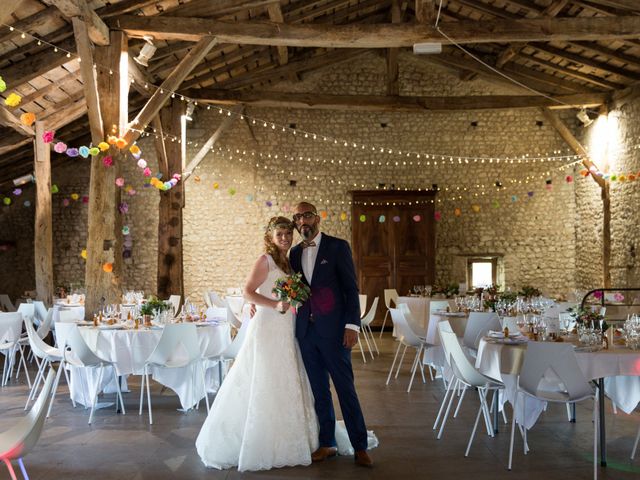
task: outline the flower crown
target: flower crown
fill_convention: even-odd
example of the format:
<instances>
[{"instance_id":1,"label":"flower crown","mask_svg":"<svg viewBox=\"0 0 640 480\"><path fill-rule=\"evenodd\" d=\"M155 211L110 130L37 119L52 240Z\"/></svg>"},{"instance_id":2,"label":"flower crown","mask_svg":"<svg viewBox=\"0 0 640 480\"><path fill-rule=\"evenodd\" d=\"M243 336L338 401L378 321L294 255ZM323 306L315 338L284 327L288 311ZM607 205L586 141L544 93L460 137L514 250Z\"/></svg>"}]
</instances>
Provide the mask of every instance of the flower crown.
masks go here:
<instances>
[{"instance_id":1,"label":"flower crown","mask_svg":"<svg viewBox=\"0 0 640 480\"><path fill-rule=\"evenodd\" d=\"M277 219L269 223L267 227L267 232L270 232L278 228L282 228L293 231L294 227L293 223L290 221L285 221L281 219Z\"/></svg>"}]
</instances>

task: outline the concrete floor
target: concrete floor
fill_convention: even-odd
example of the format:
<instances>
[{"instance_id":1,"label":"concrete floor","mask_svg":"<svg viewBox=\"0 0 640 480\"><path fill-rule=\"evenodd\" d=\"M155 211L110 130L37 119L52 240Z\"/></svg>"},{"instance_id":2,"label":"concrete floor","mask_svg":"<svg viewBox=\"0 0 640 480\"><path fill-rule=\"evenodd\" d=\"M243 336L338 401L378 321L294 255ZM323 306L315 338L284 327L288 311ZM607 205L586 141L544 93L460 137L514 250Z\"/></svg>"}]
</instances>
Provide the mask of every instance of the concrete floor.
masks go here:
<instances>
[{"instance_id":1,"label":"concrete floor","mask_svg":"<svg viewBox=\"0 0 640 480\"><path fill-rule=\"evenodd\" d=\"M354 353L354 366L358 390L369 429L375 430L381 445L371 452L376 467L369 470L354 465L352 458L340 457L307 467L288 468L256 473L244 473L206 469L201 463L194 447L195 438L205 418L206 410L179 413L177 399L169 390L161 394L159 385L152 384L154 425L149 427L147 416L137 414L139 378L130 379L131 393L125 394L126 415L116 415L112 408L98 411L91 427L87 423L89 410L71 407L66 384L63 379L56 398L52 415L35 450L24 459L32 480L59 478L67 480L84 479L167 479L300 478L368 479L415 478L532 479L541 480L592 478L592 427L589 404L578 406L578 423L567 423L564 405L551 406L529 433L530 455L523 456L521 442L517 440L513 472L506 471L509 440L508 427L503 425L495 439L479 433L467 459L463 455L477 407L477 399L470 395L466 398L458 418L449 422L442 440L436 440L432 427L443 392L442 382L415 383L411 394L406 393L409 366L407 360L399 378L387 387L385 381L395 344L387 334L381 343L381 356L364 365L358 351ZM640 457L631 463L629 456L640 419L640 413L613 415L607 403L607 423L609 466L598 471L601 479L640 479ZM21 379L0 390L0 432L6 430L22 414L27 390ZM0 464L0 479L10 478L4 466Z\"/></svg>"}]
</instances>

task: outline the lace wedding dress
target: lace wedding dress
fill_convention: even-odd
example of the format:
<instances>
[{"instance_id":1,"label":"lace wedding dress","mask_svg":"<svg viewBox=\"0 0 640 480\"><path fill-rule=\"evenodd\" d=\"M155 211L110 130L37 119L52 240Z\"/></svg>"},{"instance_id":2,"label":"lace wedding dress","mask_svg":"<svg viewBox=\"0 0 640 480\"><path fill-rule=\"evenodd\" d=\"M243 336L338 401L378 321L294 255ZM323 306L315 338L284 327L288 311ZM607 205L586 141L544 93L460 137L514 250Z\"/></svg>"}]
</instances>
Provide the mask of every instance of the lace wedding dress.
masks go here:
<instances>
[{"instance_id":1,"label":"lace wedding dress","mask_svg":"<svg viewBox=\"0 0 640 480\"><path fill-rule=\"evenodd\" d=\"M262 470L278 467L311 464L311 453L318 447L318 428L312 393L294 333L294 319L291 311L282 314L271 308L258 306L255 316L251 320L243 346L216 396L214 403L196 441L197 452L206 466L223 469L237 466L239 471ZM262 295L270 297L276 280L286 274L276 266L272 258L267 255L269 266L268 276L256 291Z\"/></svg>"}]
</instances>

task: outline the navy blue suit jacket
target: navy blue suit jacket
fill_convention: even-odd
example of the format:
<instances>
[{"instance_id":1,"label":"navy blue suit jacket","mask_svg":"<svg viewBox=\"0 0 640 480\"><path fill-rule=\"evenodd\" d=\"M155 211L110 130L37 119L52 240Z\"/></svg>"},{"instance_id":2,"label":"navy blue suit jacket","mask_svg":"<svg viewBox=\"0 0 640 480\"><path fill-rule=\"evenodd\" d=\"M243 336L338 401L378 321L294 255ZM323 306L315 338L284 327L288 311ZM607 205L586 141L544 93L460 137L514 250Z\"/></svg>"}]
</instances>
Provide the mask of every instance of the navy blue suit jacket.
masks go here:
<instances>
[{"instance_id":1,"label":"navy blue suit jacket","mask_svg":"<svg viewBox=\"0 0 640 480\"><path fill-rule=\"evenodd\" d=\"M300 339L305 337L310 320L314 322L315 329L322 338L343 338L346 324L360 325L360 309L356 274L350 247L346 241L323 233L318 250L312 278L308 280L304 274L301 262L303 248L299 244L293 247L290 253L290 263L293 271L302 273L302 279L311 287L311 298L298 309L296 319L296 336Z\"/></svg>"}]
</instances>

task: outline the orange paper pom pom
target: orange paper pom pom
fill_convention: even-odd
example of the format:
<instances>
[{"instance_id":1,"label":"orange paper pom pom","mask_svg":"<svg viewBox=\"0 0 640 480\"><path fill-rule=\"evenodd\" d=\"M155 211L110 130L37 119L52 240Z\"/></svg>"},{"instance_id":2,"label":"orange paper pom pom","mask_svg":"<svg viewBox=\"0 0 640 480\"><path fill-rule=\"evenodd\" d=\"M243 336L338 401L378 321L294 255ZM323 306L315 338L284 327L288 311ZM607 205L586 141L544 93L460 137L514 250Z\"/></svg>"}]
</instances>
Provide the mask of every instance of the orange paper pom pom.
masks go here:
<instances>
[{"instance_id":1,"label":"orange paper pom pom","mask_svg":"<svg viewBox=\"0 0 640 480\"><path fill-rule=\"evenodd\" d=\"M35 122L36 118L35 114L30 112L25 112L27 113L23 113L20 117L20 119L23 124L23 125L30 126Z\"/></svg>"},{"instance_id":2,"label":"orange paper pom pom","mask_svg":"<svg viewBox=\"0 0 640 480\"><path fill-rule=\"evenodd\" d=\"M127 143L125 139L121 138L117 138L116 142L115 144L118 149L122 149L126 147L127 145Z\"/></svg>"},{"instance_id":3,"label":"orange paper pom pom","mask_svg":"<svg viewBox=\"0 0 640 480\"><path fill-rule=\"evenodd\" d=\"M103 264L103 271L107 273L111 273L113 270L113 263L109 262Z\"/></svg>"},{"instance_id":4,"label":"orange paper pom pom","mask_svg":"<svg viewBox=\"0 0 640 480\"><path fill-rule=\"evenodd\" d=\"M132 145L129 150L133 155L136 155L140 153L140 148L136 145Z\"/></svg>"},{"instance_id":5,"label":"orange paper pom pom","mask_svg":"<svg viewBox=\"0 0 640 480\"><path fill-rule=\"evenodd\" d=\"M115 136L112 135L107 137L107 143L110 145L115 145L118 139L116 136Z\"/></svg>"}]
</instances>

